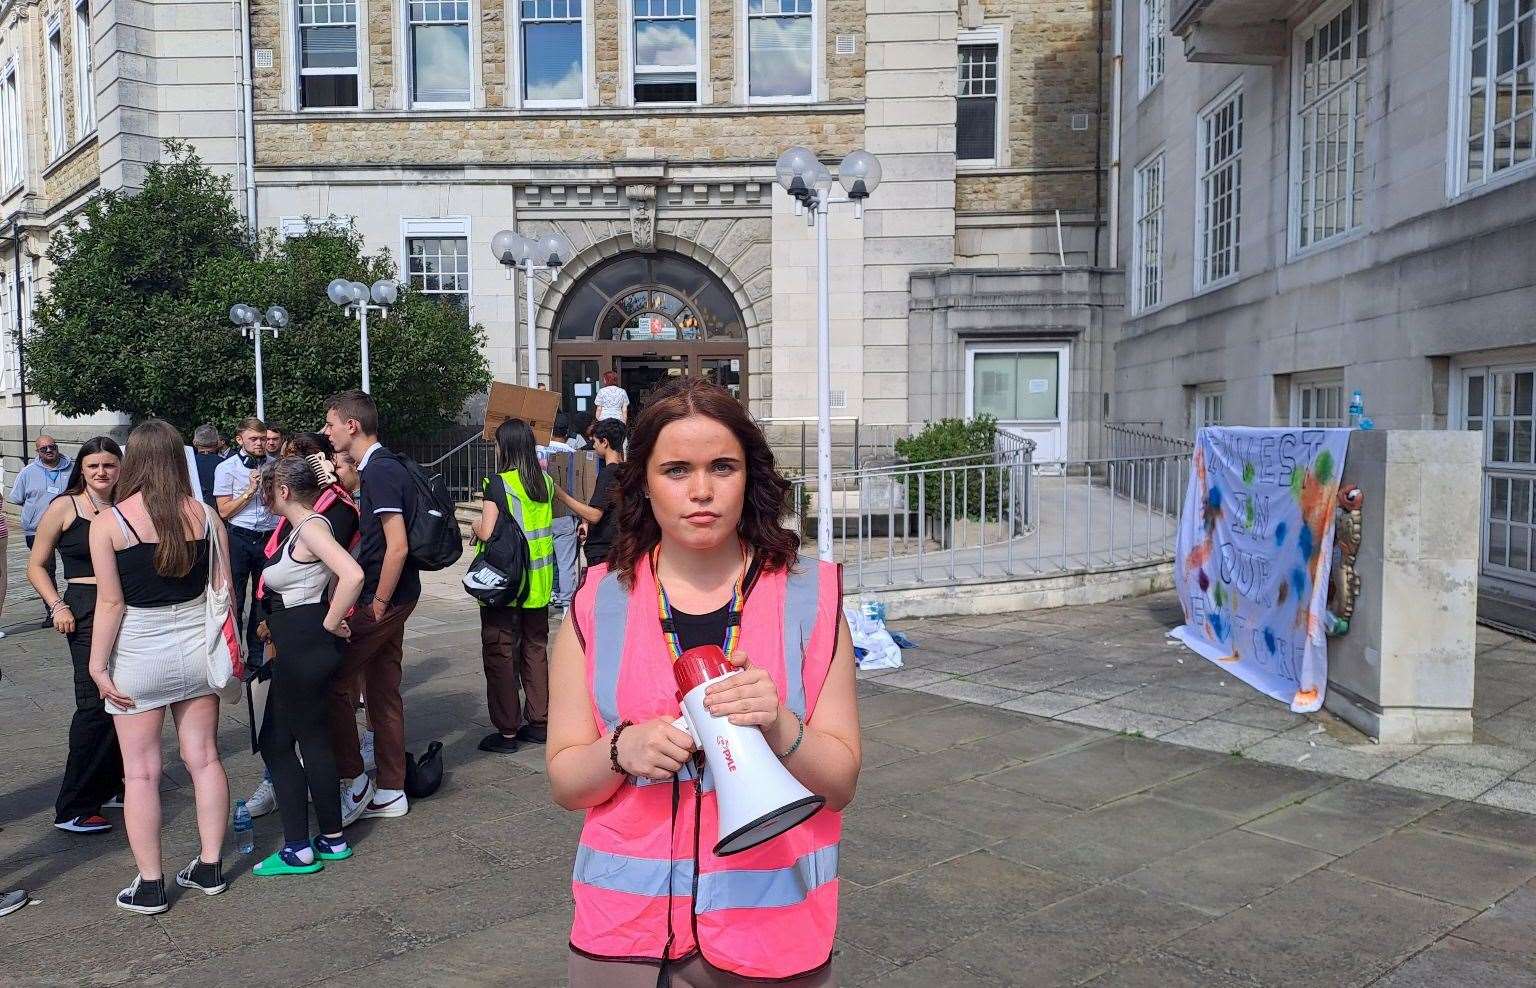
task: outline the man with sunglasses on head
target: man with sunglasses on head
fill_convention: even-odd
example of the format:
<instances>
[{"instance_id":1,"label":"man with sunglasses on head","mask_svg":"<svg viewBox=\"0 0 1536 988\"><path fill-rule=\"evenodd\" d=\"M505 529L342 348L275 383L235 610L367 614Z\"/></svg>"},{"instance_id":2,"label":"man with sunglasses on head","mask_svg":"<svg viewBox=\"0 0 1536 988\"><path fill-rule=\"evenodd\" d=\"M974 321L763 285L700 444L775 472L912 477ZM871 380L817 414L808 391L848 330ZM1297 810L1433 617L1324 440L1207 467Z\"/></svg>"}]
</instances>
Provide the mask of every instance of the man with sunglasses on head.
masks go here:
<instances>
[{"instance_id":1,"label":"man with sunglasses on head","mask_svg":"<svg viewBox=\"0 0 1536 988\"><path fill-rule=\"evenodd\" d=\"M35 444L37 457L20 470L7 496L11 503L21 506L21 522L26 545L31 550L38 526L51 502L65 487L73 464L72 460L61 452L57 443L50 435L40 435ZM55 578L55 559L51 556L46 566L50 578ZM51 617L45 613L43 620L44 626L51 626Z\"/></svg>"}]
</instances>

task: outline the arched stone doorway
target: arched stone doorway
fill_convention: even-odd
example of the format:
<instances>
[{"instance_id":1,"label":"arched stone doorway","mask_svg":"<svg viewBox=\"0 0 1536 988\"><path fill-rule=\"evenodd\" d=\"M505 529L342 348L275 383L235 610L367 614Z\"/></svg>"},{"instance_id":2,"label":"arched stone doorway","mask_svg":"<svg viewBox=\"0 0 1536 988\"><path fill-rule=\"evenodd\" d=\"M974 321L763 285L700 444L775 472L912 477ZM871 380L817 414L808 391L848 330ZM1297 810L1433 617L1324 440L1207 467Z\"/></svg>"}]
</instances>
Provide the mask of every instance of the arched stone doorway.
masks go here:
<instances>
[{"instance_id":1,"label":"arched stone doorway","mask_svg":"<svg viewBox=\"0 0 1536 988\"><path fill-rule=\"evenodd\" d=\"M651 394L674 378L686 375L706 377L727 388L742 402L747 402L748 342L745 321L728 287L709 270L693 259L668 251L622 253L592 266L564 293L552 325L552 367L565 411L587 411L604 372L614 370L631 399L631 414L645 403Z\"/></svg>"}]
</instances>

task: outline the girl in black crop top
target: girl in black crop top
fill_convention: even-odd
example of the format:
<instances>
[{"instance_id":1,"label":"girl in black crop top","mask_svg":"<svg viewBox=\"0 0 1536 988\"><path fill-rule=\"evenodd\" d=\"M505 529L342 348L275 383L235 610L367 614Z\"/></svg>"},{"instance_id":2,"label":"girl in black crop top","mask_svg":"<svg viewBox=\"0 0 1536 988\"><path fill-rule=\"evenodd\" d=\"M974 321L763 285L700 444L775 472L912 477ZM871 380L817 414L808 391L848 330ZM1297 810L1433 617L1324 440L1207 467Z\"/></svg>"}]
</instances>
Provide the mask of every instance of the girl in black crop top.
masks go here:
<instances>
[{"instance_id":1,"label":"girl in black crop top","mask_svg":"<svg viewBox=\"0 0 1536 988\"><path fill-rule=\"evenodd\" d=\"M54 630L66 635L72 659L76 705L68 735L69 753L56 803L56 827L74 833L100 833L112 827L100 812L104 803L120 796L123 786L123 765L115 730L88 670L95 610L96 582L90 555L89 536L92 518L112 505L122 455L117 444L108 437L96 437L82 445L63 493L52 502L40 521L28 566L28 578L49 608ZM61 557L66 589L59 595L50 566L55 549Z\"/></svg>"}]
</instances>

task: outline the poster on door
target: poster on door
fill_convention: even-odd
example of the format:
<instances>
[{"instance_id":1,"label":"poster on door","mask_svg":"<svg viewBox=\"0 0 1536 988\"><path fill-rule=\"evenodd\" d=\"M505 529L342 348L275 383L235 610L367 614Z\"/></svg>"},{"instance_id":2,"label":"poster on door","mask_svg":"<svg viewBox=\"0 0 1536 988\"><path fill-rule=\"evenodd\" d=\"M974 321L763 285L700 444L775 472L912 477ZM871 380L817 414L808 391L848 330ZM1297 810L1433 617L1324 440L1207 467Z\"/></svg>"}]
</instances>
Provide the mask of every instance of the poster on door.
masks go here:
<instances>
[{"instance_id":1,"label":"poster on door","mask_svg":"<svg viewBox=\"0 0 1536 988\"><path fill-rule=\"evenodd\" d=\"M1335 505L1348 442L1349 429L1277 429L1213 427L1199 430L1176 542L1176 583L1185 623L1170 633L1189 648L1266 695L1285 702L1297 713L1321 708L1328 675L1324 612L1331 565Z\"/></svg>"}]
</instances>

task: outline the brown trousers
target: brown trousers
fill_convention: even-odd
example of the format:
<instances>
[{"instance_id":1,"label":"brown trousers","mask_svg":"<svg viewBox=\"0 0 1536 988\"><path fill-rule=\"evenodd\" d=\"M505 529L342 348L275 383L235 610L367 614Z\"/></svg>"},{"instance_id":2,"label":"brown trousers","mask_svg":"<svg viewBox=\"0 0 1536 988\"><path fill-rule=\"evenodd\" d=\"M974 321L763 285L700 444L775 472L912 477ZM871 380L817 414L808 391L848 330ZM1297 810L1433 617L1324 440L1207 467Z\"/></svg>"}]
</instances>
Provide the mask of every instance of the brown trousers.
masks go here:
<instances>
[{"instance_id":1,"label":"brown trousers","mask_svg":"<svg viewBox=\"0 0 1536 988\"><path fill-rule=\"evenodd\" d=\"M482 650L487 686L488 707L492 724L504 735L512 735L525 723L542 726L548 721L548 608L482 607L480 611Z\"/></svg>"},{"instance_id":2,"label":"brown trousers","mask_svg":"<svg viewBox=\"0 0 1536 988\"><path fill-rule=\"evenodd\" d=\"M329 723L338 776L345 782L364 772L356 724L355 703L357 678L361 674L369 719L374 732L378 788L403 790L405 775L405 749L403 703L400 689L403 657L403 637L406 621L417 602L391 606L380 621L373 620L371 606L360 604L348 621L352 635L342 652L342 664L331 682Z\"/></svg>"},{"instance_id":3,"label":"brown trousers","mask_svg":"<svg viewBox=\"0 0 1536 988\"><path fill-rule=\"evenodd\" d=\"M829 988L838 984L829 965L802 977L786 981L766 981L738 976L710 965L697 953L685 960L673 963L669 969L673 988L746 988L753 985L773 984L790 988ZM605 961L589 958L573 950L569 954L568 975L570 988L651 988L658 983L659 963Z\"/></svg>"}]
</instances>

